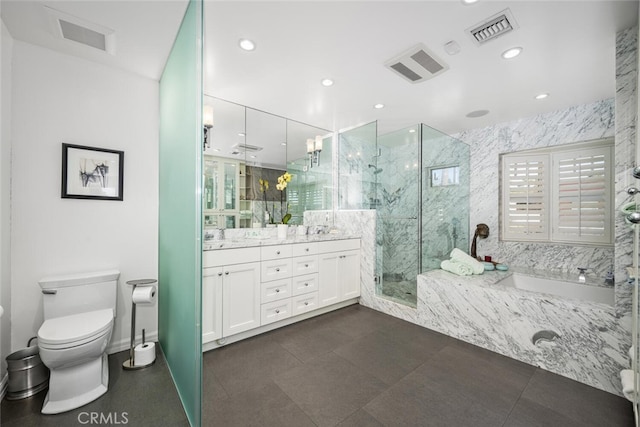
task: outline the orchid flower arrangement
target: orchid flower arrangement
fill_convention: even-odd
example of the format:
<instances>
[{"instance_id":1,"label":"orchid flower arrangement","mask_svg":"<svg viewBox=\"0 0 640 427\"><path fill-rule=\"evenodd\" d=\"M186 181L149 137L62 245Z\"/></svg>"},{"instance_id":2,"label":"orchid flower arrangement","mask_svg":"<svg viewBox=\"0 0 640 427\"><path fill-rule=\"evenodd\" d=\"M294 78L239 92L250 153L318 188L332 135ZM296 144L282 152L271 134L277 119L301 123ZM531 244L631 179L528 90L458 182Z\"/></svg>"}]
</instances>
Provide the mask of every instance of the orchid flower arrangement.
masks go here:
<instances>
[{"instance_id":1,"label":"orchid flower arrangement","mask_svg":"<svg viewBox=\"0 0 640 427\"><path fill-rule=\"evenodd\" d=\"M281 207L283 214L282 220L282 224L287 224L291 217L291 215L288 211L289 207L287 203L285 211L284 204L285 206L284 197L284 192L289 182L291 182L292 176L290 173L286 172L278 178L278 183L275 188L281 192L280 199L281 197Z\"/></svg>"}]
</instances>

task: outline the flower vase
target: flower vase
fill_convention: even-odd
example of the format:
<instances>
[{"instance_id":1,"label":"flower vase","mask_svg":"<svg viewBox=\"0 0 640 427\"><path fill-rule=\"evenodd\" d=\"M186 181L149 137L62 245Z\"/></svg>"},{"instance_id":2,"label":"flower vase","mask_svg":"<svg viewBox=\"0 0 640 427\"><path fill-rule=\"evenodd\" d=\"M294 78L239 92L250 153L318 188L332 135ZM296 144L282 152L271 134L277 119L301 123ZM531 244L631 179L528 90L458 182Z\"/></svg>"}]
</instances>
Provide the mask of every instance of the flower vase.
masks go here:
<instances>
[{"instance_id":1,"label":"flower vase","mask_svg":"<svg viewBox=\"0 0 640 427\"><path fill-rule=\"evenodd\" d=\"M284 240L287 238L288 226L287 224L278 224L277 227L277 238L280 240Z\"/></svg>"}]
</instances>

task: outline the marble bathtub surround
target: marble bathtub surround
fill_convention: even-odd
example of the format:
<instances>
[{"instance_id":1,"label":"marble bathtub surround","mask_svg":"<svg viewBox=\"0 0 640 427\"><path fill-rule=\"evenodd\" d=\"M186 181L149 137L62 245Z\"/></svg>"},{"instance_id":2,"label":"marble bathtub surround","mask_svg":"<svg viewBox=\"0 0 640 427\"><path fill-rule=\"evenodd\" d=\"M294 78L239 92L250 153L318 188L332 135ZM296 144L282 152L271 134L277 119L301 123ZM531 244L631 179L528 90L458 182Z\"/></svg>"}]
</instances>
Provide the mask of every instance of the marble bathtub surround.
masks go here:
<instances>
[{"instance_id":1,"label":"marble bathtub surround","mask_svg":"<svg viewBox=\"0 0 640 427\"><path fill-rule=\"evenodd\" d=\"M620 349L622 343L627 341L628 333L619 323L613 306L606 304L574 300L502 286L499 281L518 271L517 267L508 272L492 271L479 276L460 277L441 270L432 271L418 276L418 324L428 328L598 388L621 396L619 371L628 364L627 357ZM532 338L538 331L554 331L560 337L554 341L533 343Z\"/></svg>"}]
</instances>

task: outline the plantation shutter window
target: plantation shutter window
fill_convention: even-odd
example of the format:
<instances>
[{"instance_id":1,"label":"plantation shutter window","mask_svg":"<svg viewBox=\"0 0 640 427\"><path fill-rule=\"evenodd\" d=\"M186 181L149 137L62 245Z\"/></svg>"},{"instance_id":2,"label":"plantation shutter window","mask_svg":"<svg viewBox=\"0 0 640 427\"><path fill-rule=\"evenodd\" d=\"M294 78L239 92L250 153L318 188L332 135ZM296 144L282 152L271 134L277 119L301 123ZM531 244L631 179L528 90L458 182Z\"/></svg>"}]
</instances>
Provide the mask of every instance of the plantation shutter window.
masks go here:
<instances>
[{"instance_id":1,"label":"plantation shutter window","mask_svg":"<svg viewBox=\"0 0 640 427\"><path fill-rule=\"evenodd\" d=\"M602 140L551 147L501 155L502 178L501 207L501 239L516 241L538 241L610 245L613 240L613 172L613 138Z\"/></svg>"},{"instance_id":2,"label":"plantation shutter window","mask_svg":"<svg viewBox=\"0 0 640 427\"><path fill-rule=\"evenodd\" d=\"M611 200L612 196L611 185L611 147L599 147L586 150L580 150L557 153L553 154L554 176L556 183L553 193L554 218L553 233L555 239L563 241L577 241L596 243L611 243Z\"/></svg>"},{"instance_id":3,"label":"plantation shutter window","mask_svg":"<svg viewBox=\"0 0 640 427\"><path fill-rule=\"evenodd\" d=\"M508 239L549 240L549 210L548 193L549 155L539 155L537 156L503 156L503 236Z\"/></svg>"}]
</instances>

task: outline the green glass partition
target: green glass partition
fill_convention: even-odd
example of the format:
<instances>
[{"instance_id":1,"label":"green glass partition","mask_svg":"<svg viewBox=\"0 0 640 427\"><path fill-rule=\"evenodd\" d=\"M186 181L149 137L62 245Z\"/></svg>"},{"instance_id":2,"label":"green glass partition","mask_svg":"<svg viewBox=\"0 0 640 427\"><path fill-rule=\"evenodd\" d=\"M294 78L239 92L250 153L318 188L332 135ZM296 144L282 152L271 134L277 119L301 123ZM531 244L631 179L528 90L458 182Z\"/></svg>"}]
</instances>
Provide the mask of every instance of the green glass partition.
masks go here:
<instances>
[{"instance_id":1,"label":"green glass partition","mask_svg":"<svg viewBox=\"0 0 640 427\"><path fill-rule=\"evenodd\" d=\"M202 147L203 143L202 120L202 12L203 4L201 0L190 0L160 82L159 217L159 341L189 421L194 426L201 426L201 374L202 370L201 327L202 198Z\"/></svg>"}]
</instances>

